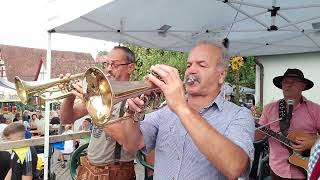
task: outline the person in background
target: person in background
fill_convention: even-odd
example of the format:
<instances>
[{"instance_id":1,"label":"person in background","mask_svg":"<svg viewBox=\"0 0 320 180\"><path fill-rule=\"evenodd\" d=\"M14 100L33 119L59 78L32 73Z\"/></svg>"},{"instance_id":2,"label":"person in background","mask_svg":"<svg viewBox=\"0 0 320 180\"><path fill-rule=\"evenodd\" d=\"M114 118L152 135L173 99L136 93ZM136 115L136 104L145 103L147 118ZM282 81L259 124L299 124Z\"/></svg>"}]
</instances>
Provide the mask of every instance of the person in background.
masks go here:
<instances>
[{"instance_id":1,"label":"person in background","mask_svg":"<svg viewBox=\"0 0 320 180\"><path fill-rule=\"evenodd\" d=\"M64 126L60 126L60 118L58 117L53 117L50 121L50 125L52 130L50 132L52 135L61 134L64 132Z\"/></svg>"},{"instance_id":2,"label":"person in background","mask_svg":"<svg viewBox=\"0 0 320 180\"><path fill-rule=\"evenodd\" d=\"M22 121L22 119L20 113L16 113L15 116L15 117L12 122L19 123L23 124L25 127L25 132L26 130L25 134L25 138L28 139L30 139L32 137L32 133L31 133L29 128L28 127L28 123L24 123L27 121Z\"/></svg>"},{"instance_id":3,"label":"person in background","mask_svg":"<svg viewBox=\"0 0 320 180\"><path fill-rule=\"evenodd\" d=\"M82 123L83 124L79 127L79 131L91 131L91 118L85 118ZM76 142L77 142L75 149L76 148L77 148L85 144L90 142L90 136L86 136L82 138L77 140Z\"/></svg>"},{"instance_id":4,"label":"person in background","mask_svg":"<svg viewBox=\"0 0 320 180\"><path fill-rule=\"evenodd\" d=\"M288 159L292 151L296 153L302 153L306 150L309 151L316 141L317 135L320 131L320 105L309 100L302 95L302 92L310 89L315 85L312 81L304 77L304 75L302 71L298 69L287 69L285 73L282 76L278 76L273 79L273 84L278 88L282 90L283 98L276 101L265 106L259 121L258 125L265 125L269 124L267 127L277 133L285 136L294 137L291 145L292 149L289 149L281 143L275 139L270 137L268 138L269 146L269 161L271 178L274 180L283 179L307 179L305 171L290 163L289 163ZM256 140L265 138L264 134L258 130L256 132ZM299 161L303 161L303 159L299 159Z\"/></svg>"},{"instance_id":5,"label":"person in background","mask_svg":"<svg viewBox=\"0 0 320 180\"><path fill-rule=\"evenodd\" d=\"M60 155L61 165L62 168L65 168L65 161L64 156L66 155L70 155L74 150L74 141L72 140L68 140L64 142L64 149L60 151ZM72 126L73 125L65 125L65 132L62 133L62 135L67 134L71 134L73 133Z\"/></svg>"},{"instance_id":6,"label":"person in background","mask_svg":"<svg viewBox=\"0 0 320 180\"><path fill-rule=\"evenodd\" d=\"M45 130L45 121L43 116L41 115L39 115L39 119L35 119L34 124L38 132L39 137L40 136L44 136Z\"/></svg>"},{"instance_id":7,"label":"person in background","mask_svg":"<svg viewBox=\"0 0 320 180\"><path fill-rule=\"evenodd\" d=\"M21 147L23 148L18 148L12 149L11 162L10 170L9 171L6 178L8 179L17 180L35 180L36 178L36 171L37 159L37 154L36 150L32 147ZM21 123L16 122L9 125L4 129L3 134L4 138L8 141L14 141L21 140L25 139L25 134L26 130L24 125Z\"/></svg>"},{"instance_id":8,"label":"person in background","mask_svg":"<svg viewBox=\"0 0 320 180\"><path fill-rule=\"evenodd\" d=\"M32 129L36 129L36 123L39 119L38 120L38 115L35 113L34 112L31 116L30 123L30 128Z\"/></svg>"},{"instance_id":9,"label":"person in background","mask_svg":"<svg viewBox=\"0 0 320 180\"><path fill-rule=\"evenodd\" d=\"M60 118L58 117L54 117L50 120L50 124L53 125L60 125Z\"/></svg>"},{"instance_id":10,"label":"person in background","mask_svg":"<svg viewBox=\"0 0 320 180\"><path fill-rule=\"evenodd\" d=\"M85 118L82 123L82 124L79 128L80 131L90 131L91 129L91 118Z\"/></svg>"},{"instance_id":11,"label":"person in background","mask_svg":"<svg viewBox=\"0 0 320 180\"><path fill-rule=\"evenodd\" d=\"M0 167L0 180L5 179L6 176L10 168L10 158L11 156L9 152L5 151L0 151L0 162L1 160ZM6 119L3 114L0 114L0 144L3 140L3 131L8 125L6 123Z\"/></svg>"},{"instance_id":12,"label":"person in background","mask_svg":"<svg viewBox=\"0 0 320 180\"><path fill-rule=\"evenodd\" d=\"M6 127L7 127L6 121L7 121L3 114L0 114L0 143L2 138L2 133L5 128Z\"/></svg>"},{"instance_id":13,"label":"person in background","mask_svg":"<svg viewBox=\"0 0 320 180\"><path fill-rule=\"evenodd\" d=\"M23 113L22 118L23 122L28 122L29 124L30 118L29 111L27 110L26 109Z\"/></svg>"},{"instance_id":14,"label":"person in background","mask_svg":"<svg viewBox=\"0 0 320 180\"><path fill-rule=\"evenodd\" d=\"M20 113L16 113L14 119L13 118L12 122L17 122L21 121L22 124L22 119Z\"/></svg>"}]
</instances>

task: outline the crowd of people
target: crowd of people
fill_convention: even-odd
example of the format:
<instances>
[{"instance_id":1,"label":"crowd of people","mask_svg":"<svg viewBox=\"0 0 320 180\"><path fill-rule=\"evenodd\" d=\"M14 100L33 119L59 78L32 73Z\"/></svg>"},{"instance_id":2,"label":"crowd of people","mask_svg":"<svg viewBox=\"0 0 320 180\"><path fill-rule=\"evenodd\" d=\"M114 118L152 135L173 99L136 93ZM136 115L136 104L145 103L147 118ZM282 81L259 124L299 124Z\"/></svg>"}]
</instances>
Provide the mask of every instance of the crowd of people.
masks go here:
<instances>
[{"instance_id":1,"label":"crowd of people","mask_svg":"<svg viewBox=\"0 0 320 180\"><path fill-rule=\"evenodd\" d=\"M145 115L143 121L136 122L133 115L143 111L144 105L143 99L139 97L133 98L120 102L113 107L112 118L126 117L127 120L111 124L104 127L97 126L88 119L84 120L80 130L90 130L92 136L78 141L80 145L89 143L87 156L81 157L77 179L82 180L100 179L121 180L130 180L135 179L134 159L137 152L142 150L150 164L154 164L154 174L148 173L153 179L234 179L241 178L248 179L254 158L254 141L260 139L268 139L270 175L272 180L283 179L315 179L319 178L320 171L318 134L320 130L320 106L304 97L301 92L311 89L314 85L312 81L306 78L300 69L288 69L282 76L278 76L273 79L274 85L283 91L283 98L264 106L262 114L257 112L255 108L250 109L235 105L224 98L221 89L227 74L229 59L226 48L211 42L204 41L199 43L190 51L187 61L187 65L183 82L180 78L177 69L167 65L159 64L151 66L152 73L145 80L160 88L165 97L166 103L162 108ZM104 71L110 79L120 81L129 81L132 74L135 69L135 55L128 47L116 46L100 60ZM72 124L78 119L88 114L84 101L76 102L76 97L83 99L83 85L81 81L77 81L74 85L73 95L65 98L61 106L61 124L66 124L64 134L74 133ZM32 113L31 118L23 112L22 119L18 114L9 126L4 127L1 119L0 129L7 140L15 140L29 138L28 131L36 125L40 137L44 131L42 118ZM24 176L31 176L30 167L34 167L33 163L29 163L29 159L25 159L25 164L11 165L6 176L13 176L17 166L24 166L18 173ZM74 152L74 141L65 141L65 149L61 151L60 159L64 168L64 155ZM302 164L291 159L292 154L306 160L301 156L310 156L310 151L312 147L310 162L306 161ZM25 148L26 156L36 160L33 148ZM14 158L10 160L18 163L20 157L16 156L17 152L11 152ZM254 120L252 113L261 116L258 121ZM289 140L281 142L283 138Z\"/></svg>"}]
</instances>

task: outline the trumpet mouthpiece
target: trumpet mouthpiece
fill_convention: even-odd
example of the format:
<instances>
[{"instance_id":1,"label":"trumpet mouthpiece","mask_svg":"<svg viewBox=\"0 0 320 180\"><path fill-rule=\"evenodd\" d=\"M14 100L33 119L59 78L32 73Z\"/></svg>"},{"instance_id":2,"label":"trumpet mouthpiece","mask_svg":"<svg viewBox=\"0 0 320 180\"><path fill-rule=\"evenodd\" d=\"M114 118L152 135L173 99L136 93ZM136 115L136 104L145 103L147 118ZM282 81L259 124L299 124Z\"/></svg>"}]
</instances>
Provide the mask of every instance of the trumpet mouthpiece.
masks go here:
<instances>
[{"instance_id":1,"label":"trumpet mouthpiece","mask_svg":"<svg viewBox=\"0 0 320 180\"><path fill-rule=\"evenodd\" d=\"M197 76L196 78L194 75L190 75L185 79L184 84L190 85L194 84L197 80Z\"/></svg>"}]
</instances>

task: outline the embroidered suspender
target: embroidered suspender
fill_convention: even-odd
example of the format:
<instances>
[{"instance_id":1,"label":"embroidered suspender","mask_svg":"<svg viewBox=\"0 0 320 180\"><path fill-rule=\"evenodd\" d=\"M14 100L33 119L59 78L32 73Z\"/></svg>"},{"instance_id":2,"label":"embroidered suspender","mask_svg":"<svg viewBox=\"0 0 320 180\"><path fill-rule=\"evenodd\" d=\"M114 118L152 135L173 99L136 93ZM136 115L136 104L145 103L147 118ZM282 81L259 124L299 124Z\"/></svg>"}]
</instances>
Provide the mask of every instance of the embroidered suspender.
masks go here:
<instances>
[{"instance_id":1,"label":"embroidered suspender","mask_svg":"<svg viewBox=\"0 0 320 180\"><path fill-rule=\"evenodd\" d=\"M279 117L281 120L280 122L279 120L280 129L281 133L286 136L288 135L288 130L290 126L290 120L292 119L288 118L287 113L286 104L284 99L281 99L279 102Z\"/></svg>"}]
</instances>

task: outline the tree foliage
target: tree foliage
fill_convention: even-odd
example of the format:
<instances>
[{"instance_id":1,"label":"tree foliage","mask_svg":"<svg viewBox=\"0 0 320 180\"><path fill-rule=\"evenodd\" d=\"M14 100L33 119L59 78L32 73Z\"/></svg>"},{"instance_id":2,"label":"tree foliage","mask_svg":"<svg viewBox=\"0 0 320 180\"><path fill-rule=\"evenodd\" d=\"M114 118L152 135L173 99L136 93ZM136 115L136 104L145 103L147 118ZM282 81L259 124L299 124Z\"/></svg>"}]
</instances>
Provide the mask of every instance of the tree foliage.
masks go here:
<instances>
[{"instance_id":1,"label":"tree foliage","mask_svg":"<svg viewBox=\"0 0 320 180\"><path fill-rule=\"evenodd\" d=\"M173 51L169 51L160 49L150 48L146 48L130 44L125 45L130 48L136 55L137 62L136 63L136 69L132 77L132 80L142 80L146 75L150 73L149 69L150 69L151 65L160 64L166 64L174 67L178 69L181 79L183 79L184 73L186 68L187 58L187 53ZM254 57L246 57L244 60L244 64L239 71L240 75L240 85L251 88L255 88L255 64ZM235 72L229 69L226 81L234 85L235 76Z\"/></svg>"},{"instance_id":2,"label":"tree foliage","mask_svg":"<svg viewBox=\"0 0 320 180\"><path fill-rule=\"evenodd\" d=\"M97 56L101 56L109 54L108 53L108 52L104 50L105 51L99 51L97 55Z\"/></svg>"},{"instance_id":3,"label":"tree foliage","mask_svg":"<svg viewBox=\"0 0 320 180\"><path fill-rule=\"evenodd\" d=\"M255 89L255 73L256 69L254 57L247 57L245 58L244 59L244 65L240 68L239 72L240 76L239 85ZM229 68L228 74L226 80L228 82L232 84L235 84L236 71L233 71Z\"/></svg>"},{"instance_id":4,"label":"tree foliage","mask_svg":"<svg viewBox=\"0 0 320 180\"><path fill-rule=\"evenodd\" d=\"M178 69L180 76L181 79L183 79L184 74L186 66L187 57L187 53L172 51L150 48L146 48L130 44L126 45L126 46L130 48L136 55L136 69L132 77L132 80L143 80L144 77L150 73L150 69L151 65L160 64L166 64L174 67Z\"/></svg>"}]
</instances>

